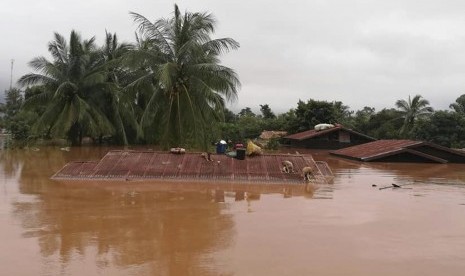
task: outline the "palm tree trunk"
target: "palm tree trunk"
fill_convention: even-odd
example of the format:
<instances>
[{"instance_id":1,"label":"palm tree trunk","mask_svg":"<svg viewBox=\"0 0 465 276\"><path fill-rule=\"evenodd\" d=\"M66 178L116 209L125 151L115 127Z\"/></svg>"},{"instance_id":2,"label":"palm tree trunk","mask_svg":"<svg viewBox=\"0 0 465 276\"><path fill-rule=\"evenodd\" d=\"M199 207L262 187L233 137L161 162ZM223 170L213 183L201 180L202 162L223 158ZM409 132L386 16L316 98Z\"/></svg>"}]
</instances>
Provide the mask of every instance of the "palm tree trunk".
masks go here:
<instances>
[{"instance_id":1,"label":"palm tree trunk","mask_svg":"<svg viewBox=\"0 0 465 276\"><path fill-rule=\"evenodd\" d=\"M68 132L68 140L70 140L73 147L74 146L80 146L82 141L81 133L79 124L78 123L74 123Z\"/></svg>"}]
</instances>

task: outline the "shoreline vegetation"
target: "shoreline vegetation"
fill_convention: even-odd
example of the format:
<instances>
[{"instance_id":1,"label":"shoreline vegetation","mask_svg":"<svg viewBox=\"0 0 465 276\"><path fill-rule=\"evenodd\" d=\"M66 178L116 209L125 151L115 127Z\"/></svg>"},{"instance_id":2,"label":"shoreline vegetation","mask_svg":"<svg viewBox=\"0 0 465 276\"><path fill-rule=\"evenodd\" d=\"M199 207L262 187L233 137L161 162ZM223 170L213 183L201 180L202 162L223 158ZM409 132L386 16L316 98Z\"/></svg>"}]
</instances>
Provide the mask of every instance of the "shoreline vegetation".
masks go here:
<instances>
[{"instance_id":1,"label":"shoreline vegetation","mask_svg":"<svg viewBox=\"0 0 465 276\"><path fill-rule=\"evenodd\" d=\"M25 147L40 144L75 146L86 144L124 145L156 145L164 149L175 147L204 150L211 149L213 144L221 139L234 142L243 142L249 139L256 139L265 130L284 131L290 134L308 130L321 123L337 123L378 139L412 139L428 141L444 146L455 148L465 148L465 94L458 97L448 110L433 110L428 101L418 94L398 101L392 106L378 110L370 106L354 112L340 101L299 100L295 108L281 114L275 114L267 103L260 105L260 114L255 114L249 106L236 113L227 109L226 104L236 101L240 84L239 76L234 70L221 64L221 56L233 50L239 50L239 43L232 38L213 38L217 19L209 12L181 12L176 4L172 16L151 21L141 14L130 13L137 26L134 43L120 42L116 34L106 32L103 45L96 45L95 37L84 39L74 30L66 37L56 32L47 46L51 58L37 57L29 62L32 72L21 77L17 86L6 91L6 104L0 104L0 125L2 133L11 137L10 147ZM270 149L279 147L279 139L271 139Z\"/></svg>"}]
</instances>

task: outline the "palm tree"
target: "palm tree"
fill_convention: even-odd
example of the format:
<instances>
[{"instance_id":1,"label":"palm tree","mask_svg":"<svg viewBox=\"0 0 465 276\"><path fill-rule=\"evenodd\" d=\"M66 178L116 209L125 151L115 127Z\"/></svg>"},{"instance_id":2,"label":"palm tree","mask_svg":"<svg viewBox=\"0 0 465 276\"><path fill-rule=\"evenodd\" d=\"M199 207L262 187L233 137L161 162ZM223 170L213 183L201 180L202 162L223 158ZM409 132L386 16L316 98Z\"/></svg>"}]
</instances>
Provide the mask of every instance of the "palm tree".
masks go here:
<instances>
[{"instance_id":1,"label":"palm tree","mask_svg":"<svg viewBox=\"0 0 465 276\"><path fill-rule=\"evenodd\" d=\"M432 111L433 113L433 108L429 106L429 100L423 99L421 95L415 95L412 100L409 95L408 101L404 100L398 100L396 103L397 108L401 111L404 121L403 125L400 130L400 135L405 136L412 130L416 120L423 117L428 116Z\"/></svg>"},{"instance_id":2,"label":"palm tree","mask_svg":"<svg viewBox=\"0 0 465 276\"><path fill-rule=\"evenodd\" d=\"M64 37L56 32L54 40L49 43L48 49L54 59L50 61L43 57L34 58L29 64L37 73L30 73L21 77L18 82L21 86L38 85L43 85L45 89L43 93L31 96L25 103L25 109L38 105L45 105L45 110L33 126L32 131L37 134L47 133L53 137L66 137L71 140L73 145L80 144L84 135L95 137L102 135L109 135L114 133L114 128L102 110L98 108L97 104L101 99L103 92L111 88L107 78L108 73L101 59L94 42L94 37L88 40L82 40L79 34L73 30L70 35L69 45Z\"/></svg>"},{"instance_id":3,"label":"palm tree","mask_svg":"<svg viewBox=\"0 0 465 276\"><path fill-rule=\"evenodd\" d=\"M219 59L220 54L239 47L238 43L230 38L210 39L211 35L214 31L215 21L212 15L207 13L194 13L186 12L182 15L177 5L174 5L174 17L167 19L160 19L152 23L142 15L135 13L131 13L139 27L138 47L125 60L139 70L138 78L128 86L129 90L135 92L140 104L144 111L141 117L141 124L144 128L146 137L150 136L150 132L155 132L159 140L165 146L189 144L206 147L209 131L214 123L222 119L225 102L235 100L237 96L237 88L240 83L234 70L221 65Z\"/></svg>"},{"instance_id":4,"label":"palm tree","mask_svg":"<svg viewBox=\"0 0 465 276\"><path fill-rule=\"evenodd\" d=\"M129 135L132 140L136 142L139 132L139 127L135 117L133 97L122 88L127 85L130 72L126 69L122 63L122 59L134 46L128 43L119 43L117 35L106 32L105 41L103 46L100 50L102 61L101 63L106 65L108 72L107 79L108 85L112 87L104 91L104 95L99 103L100 109L103 110L115 128L115 138L117 143L127 145L128 143L128 131L134 135Z\"/></svg>"},{"instance_id":5,"label":"palm tree","mask_svg":"<svg viewBox=\"0 0 465 276\"><path fill-rule=\"evenodd\" d=\"M456 99L455 103L450 104L450 106L449 107L453 109L456 112L461 114L465 114L465 94L462 95Z\"/></svg>"}]
</instances>

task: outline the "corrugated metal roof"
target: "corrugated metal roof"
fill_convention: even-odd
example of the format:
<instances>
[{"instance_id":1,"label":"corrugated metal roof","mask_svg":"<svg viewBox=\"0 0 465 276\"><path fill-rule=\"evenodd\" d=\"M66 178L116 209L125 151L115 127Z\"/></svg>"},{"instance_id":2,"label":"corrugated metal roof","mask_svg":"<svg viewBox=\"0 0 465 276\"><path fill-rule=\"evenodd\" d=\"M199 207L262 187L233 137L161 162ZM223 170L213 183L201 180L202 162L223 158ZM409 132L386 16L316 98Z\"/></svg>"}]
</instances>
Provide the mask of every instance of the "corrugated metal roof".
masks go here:
<instances>
[{"instance_id":1,"label":"corrugated metal roof","mask_svg":"<svg viewBox=\"0 0 465 276\"><path fill-rule=\"evenodd\" d=\"M286 131L263 131L259 137L259 138L264 139L280 138L288 134L287 133Z\"/></svg>"},{"instance_id":2,"label":"corrugated metal roof","mask_svg":"<svg viewBox=\"0 0 465 276\"><path fill-rule=\"evenodd\" d=\"M418 141L406 140L380 140L372 142L363 144L342 149L330 152L333 154L354 158L362 160L378 156L383 156L387 154L392 153L400 152L405 147L420 143L422 143Z\"/></svg>"},{"instance_id":3,"label":"corrugated metal roof","mask_svg":"<svg viewBox=\"0 0 465 276\"><path fill-rule=\"evenodd\" d=\"M173 153L146 151L110 151L98 162L72 162L67 164L51 178L53 179L124 180L147 179L163 179L215 181L250 182L279 183L303 183L302 168L309 166L313 167L322 176L318 180L326 183L325 171L321 171L321 164L316 164L311 155L300 155L278 154L248 157L244 160L240 160L223 155L211 155L213 161L208 161L199 153L171 154ZM294 173L282 173L282 162L285 160L291 161L294 166Z\"/></svg>"},{"instance_id":4,"label":"corrugated metal roof","mask_svg":"<svg viewBox=\"0 0 465 276\"><path fill-rule=\"evenodd\" d=\"M380 140L329 152L332 154L348 158L364 161L374 161L389 156L406 153L427 159L435 162L444 163L448 162L450 160L445 159L444 154L438 154L438 152L461 156L465 156L463 153L444 147L423 141L405 140ZM434 148L437 153L428 153L420 151L420 147L427 147Z\"/></svg>"},{"instance_id":5,"label":"corrugated metal roof","mask_svg":"<svg viewBox=\"0 0 465 276\"><path fill-rule=\"evenodd\" d=\"M366 135L352 130L344 127L340 125L335 126L335 127L323 130L318 131L314 129L305 131L298 133L292 134L284 137L282 138L293 140L299 140L299 141L308 139L328 134L336 131L343 130L355 135L361 136L374 141L376 139L372 137Z\"/></svg>"}]
</instances>

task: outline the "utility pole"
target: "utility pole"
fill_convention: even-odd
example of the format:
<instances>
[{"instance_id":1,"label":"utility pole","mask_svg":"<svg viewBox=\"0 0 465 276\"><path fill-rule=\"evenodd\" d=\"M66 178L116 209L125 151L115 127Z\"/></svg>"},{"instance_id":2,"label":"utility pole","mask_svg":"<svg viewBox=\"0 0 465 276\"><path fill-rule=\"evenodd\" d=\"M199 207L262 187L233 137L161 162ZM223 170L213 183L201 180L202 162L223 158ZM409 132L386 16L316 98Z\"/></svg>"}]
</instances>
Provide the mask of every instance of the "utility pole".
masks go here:
<instances>
[{"instance_id":1,"label":"utility pole","mask_svg":"<svg viewBox=\"0 0 465 276\"><path fill-rule=\"evenodd\" d=\"M10 91L12 88L12 83L13 73L14 59L11 59L11 68L10 83Z\"/></svg>"}]
</instances>

